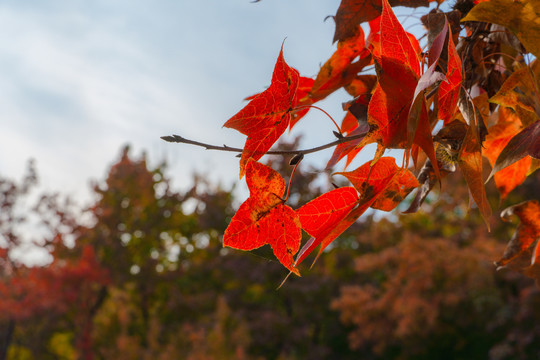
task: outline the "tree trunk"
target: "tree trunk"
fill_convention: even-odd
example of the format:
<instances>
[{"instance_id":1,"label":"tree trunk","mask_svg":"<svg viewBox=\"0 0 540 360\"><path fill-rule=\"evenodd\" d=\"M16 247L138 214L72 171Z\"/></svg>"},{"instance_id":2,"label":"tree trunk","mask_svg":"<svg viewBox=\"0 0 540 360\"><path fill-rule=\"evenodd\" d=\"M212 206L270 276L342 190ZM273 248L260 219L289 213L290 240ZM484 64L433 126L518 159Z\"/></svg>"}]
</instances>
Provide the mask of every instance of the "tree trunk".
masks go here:
<instances>
[{"instance_id":1,"label":"tree trunk","mask_svg":"<svg viewBox=\"0 0 540 360\"><path fill-rule=\"evenodd\" d=\"M7 326L1 330L0 331L0 360L6 360L7 358L8 349L11 342L14 331L15 325L15 321L11 319L7 321Z\"/></svg>"}]
</instances>

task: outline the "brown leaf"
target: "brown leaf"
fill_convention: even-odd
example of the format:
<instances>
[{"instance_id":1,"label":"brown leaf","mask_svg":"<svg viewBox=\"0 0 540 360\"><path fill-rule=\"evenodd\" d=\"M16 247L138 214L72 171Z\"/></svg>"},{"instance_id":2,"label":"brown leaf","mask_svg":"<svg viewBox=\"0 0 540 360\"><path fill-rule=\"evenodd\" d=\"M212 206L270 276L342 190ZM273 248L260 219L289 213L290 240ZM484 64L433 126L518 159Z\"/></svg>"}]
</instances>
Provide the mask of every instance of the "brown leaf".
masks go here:
<instances>
[{"instance_id":1,"label":"brown leaf","mask_svg":"<svg viewBox=\"0 0 540 360\"><path fill-rule=\"evenodd\" d=\"M503 149L497 159L489 176L488 180L497 172L518 161L527 155L540 160L540 119L536 122L528 126L522 130L511 139Z\"/></svg>"},{"instance_id":2,"label":"brown leaf","mask_svg":"<svg viewBox=\"0 0 540 360\"><path fill-rule=\"evenodd\" d=\"M461 121L455 120L446 125L435 135L434 140L438 143L436 151L437 159L441 177L445 177L448 174L456 171L458 154L461 147L467 131L467 125ZM418 176L418 180L421 185L415 195L409 207L404 213L415 213L420 207L425 199L437 182L437 177L431 161L429 159L422 168Z\"/></svg>"},{"instance_id":3,"label":"brown leaf","mask_svg":"<svg viewBox=\"0 0 540 360\"><path fill-rule=\"evenodd\" d=\"M381 0L342 0L335 17L336 27L333 42L344 40L354 35L358 25L364 22L370 21L376 18L381 14L382 8ZM391 6L403 6L416 8L422 6L429 6L429 0L393 0L389 2Z\"/></svg>"},{"instance_id":4,"label":"brown leaf","mask_svg":"<svg viewBox=\"0 0 540 360\"><path fill-rule=\"evenodd\" d=\"M458 107L464 119L471 128L472 134L477 140L478 144L482 144L487 134L487 129L484 122L481 109L472 101L470 99L466 92L462 89L459 96L458 103Z\"/></svg>"},{"instance_id":5,"label":"brown leaf","mask_svg":"<svg viewBox=\"0 0 540 360\"><path fill-rule=\"evenodd\" d=\"M515 214L521 221L507 246L501 259L495 262L498 269L506 267L520 272L539 281L540 279L540 263L539 258L540 252L538 242L540 235L540 205L537 200L530 200L510 207L501 212L501 219L508 221Z\"/></svg>"},{"instance_id":6,"label":"brown leaf","mask_svg":"<svg viewBox=\"0 0 540 360\"><path fill-rule=\"evenodd\" d=\"M540 0L521 0L517 1L511 0L491 0L479 3L472 9L462 21L475 21L499 24L511 30L520 40L528 51L537 57L540 57L540 23L538 20L540 17Z\"/></svg>"},{"instance_id":7,"label":"brown leaf","mask_svg":"<svg viewBox=\"0 0 540 360\"><path fill-rule=\"evenodd\" d=\"M470 195L476 204L489 230L489 219L491 216L491 208L487 198L483 179L482 178L482 161L481 146L476 136L473 126L469 126L462 145L458 158L458 162L461 170L465 178L470 191Z\"/></svg>"},{"instance_id":8,"label":"brown leaf","mask_svg":"<svg viewBox=\"0 0 540 360\"><path fill-rule=\"evenodd\" d=\"M440 33L444 26L445 20L449 22L451 29L452 34L458 34L461 30L460 20L461 18L461 14L458 10L454 10L446 13L439 11L441 10L434 9L431 12L421 17L421 21L423 25L427 28L428 32L428 47L430 47L437 35Z\"/></svg>"}]
</instances>

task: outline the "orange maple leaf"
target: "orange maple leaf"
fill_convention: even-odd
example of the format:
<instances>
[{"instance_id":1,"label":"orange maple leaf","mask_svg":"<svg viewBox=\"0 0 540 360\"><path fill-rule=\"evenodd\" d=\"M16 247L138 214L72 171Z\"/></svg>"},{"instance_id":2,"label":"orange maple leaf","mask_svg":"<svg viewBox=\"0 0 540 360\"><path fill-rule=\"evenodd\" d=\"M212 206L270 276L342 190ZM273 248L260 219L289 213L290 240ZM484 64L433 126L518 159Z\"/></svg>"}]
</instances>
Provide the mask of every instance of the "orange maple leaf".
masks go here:
<instances>
[{"instance_id":1,"label":"orange maple leaf","mask_svg":"<svg viewBox=\"0 0 540 360\"><path fill-rule=\"evenodd\" d=\"M492 168L495 164L497 159L502 151L509 142L521 129L521 122L518 117L511 113L510 110L501 107L499 110L499 122L491 127L484 143L483 155L488 159ZM504 168L494 174L495 183L503 199L517 186L521 184L526 178L528 172L531 166L532 159L527 156Z\"/></svg>"},{"instance_id":2,"label":"orange maple leaf","mask_svg":"<svg viewBox=\"0 0 540 360\"><path fill-rule=\"evenodd\" d=\"M358 27L354 36L338 42L337 49L321 68L316 78L311 91L310 96L314 101L319 101L340 88L350 84L360 71L371 62L370 52L365 47L364 33L361 27ZM352 61L358 57L360 58L356 63Z\"/></svg>"}]
</instances>

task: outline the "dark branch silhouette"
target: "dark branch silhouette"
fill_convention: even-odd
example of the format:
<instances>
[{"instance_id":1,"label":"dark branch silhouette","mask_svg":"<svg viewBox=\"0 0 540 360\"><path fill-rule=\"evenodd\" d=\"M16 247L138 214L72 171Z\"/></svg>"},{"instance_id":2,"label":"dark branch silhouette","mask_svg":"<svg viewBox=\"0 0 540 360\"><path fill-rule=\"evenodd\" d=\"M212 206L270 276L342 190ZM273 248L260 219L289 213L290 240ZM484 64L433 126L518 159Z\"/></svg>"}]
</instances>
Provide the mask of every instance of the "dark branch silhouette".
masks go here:
<instances>
[{"instance_id":1,"label":"dark branch silhouette","mask_svg":"<svg viewBox=\"0 0 540 360\"><path fill-rule=\"evenodd\" d=\"M341 137L334 141L323 145L308 149L292 150L269 150L266 154L276 155L307 154L316 152L344 143L362 138L368 133L364 132L359 134L351 136ZM160 138L168 142L179 143L183 143L203 147L208 150L213 150L235 152L241 153L244 149L227 146L228 145L219 146L200 142L188 139L178 135L174 135L170 136L163 136Z\"/></svg>"}]
</instances>

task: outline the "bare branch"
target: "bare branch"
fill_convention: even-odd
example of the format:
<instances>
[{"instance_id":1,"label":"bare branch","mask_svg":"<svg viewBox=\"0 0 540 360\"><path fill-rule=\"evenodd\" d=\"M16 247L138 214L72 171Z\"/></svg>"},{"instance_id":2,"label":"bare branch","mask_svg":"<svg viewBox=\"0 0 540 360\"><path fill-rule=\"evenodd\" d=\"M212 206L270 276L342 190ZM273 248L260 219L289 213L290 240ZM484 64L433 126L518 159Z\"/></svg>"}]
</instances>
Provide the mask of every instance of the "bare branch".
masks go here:
<instances>
[{"instance_id":1,"label":"bare branch","mask_svg":"<svg viewBox=\"0 0 540 360\"><path fill-rule=\"evenodd\" d=\"M344 143L362 138L368 133L366 132L359 134L340 138L332 142L317 147L299 150L271 150L265 153L267 154L274 155L284 155L307 154L317 152ZM163 136L160 138L168 142L179 143L183 143L203 147L207 150L215 150L241 153L244 149L227 146L228 145L218 146L204 143L188 139L178 135L174 135L170 136Z\"/></svg>"}]
</instances>

